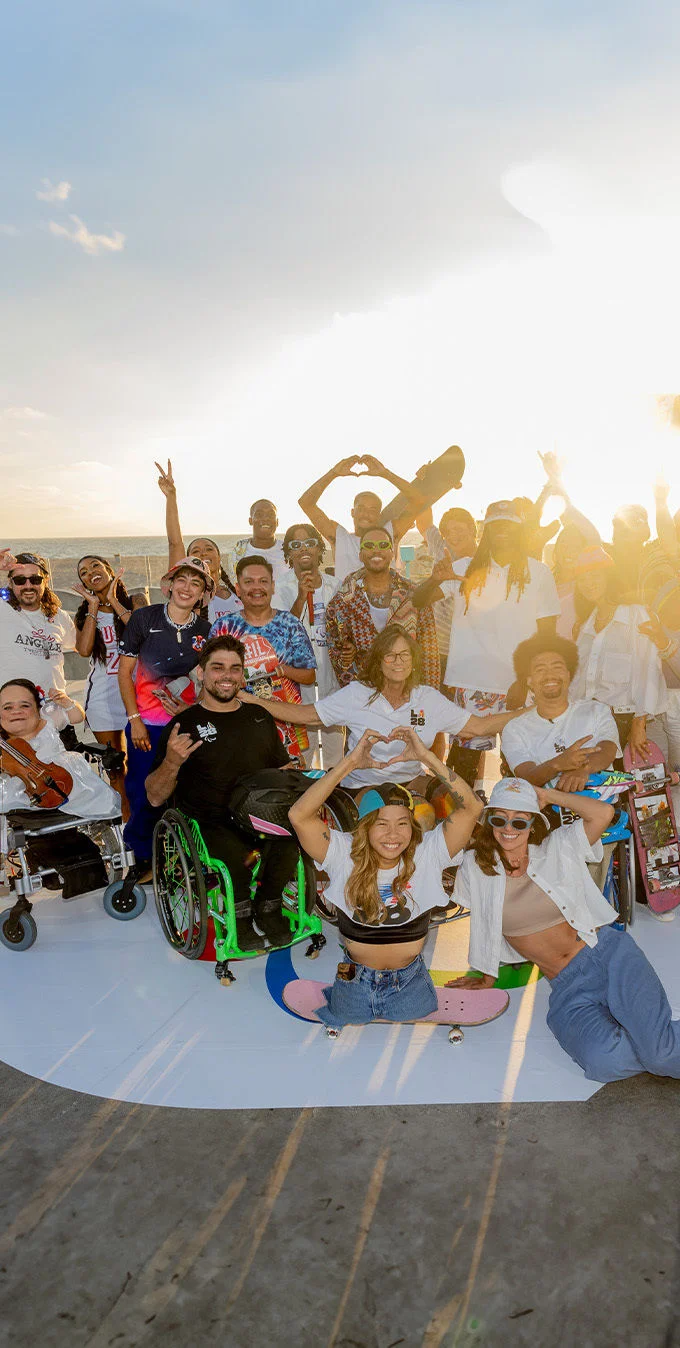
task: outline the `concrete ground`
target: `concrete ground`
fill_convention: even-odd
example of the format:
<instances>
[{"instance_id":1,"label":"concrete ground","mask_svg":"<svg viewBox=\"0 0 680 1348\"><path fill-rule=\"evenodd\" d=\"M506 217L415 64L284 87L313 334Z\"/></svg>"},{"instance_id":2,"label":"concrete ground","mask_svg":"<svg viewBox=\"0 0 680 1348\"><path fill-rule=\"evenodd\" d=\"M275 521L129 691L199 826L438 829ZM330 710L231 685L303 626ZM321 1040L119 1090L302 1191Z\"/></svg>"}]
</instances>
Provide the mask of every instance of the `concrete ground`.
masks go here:
<instances>
[{"instance_id":1,"label":"concrete ground","mask_svg":"<svg viewBox=\"0 0 680 1348\"><path fill-rule=\"evenodd\" d=\"M321 1110L194 1111L104 1101L43 1083L0 1064L2 1198L0 1343L25 1348L134 1348L138 1345L280 1345L284 1348L460 1348L550 1344L594 1348L680 1345L678 1082L643 1077L603 1088L586 1104L397 1107Z\"/></svg>"}]
</instances>

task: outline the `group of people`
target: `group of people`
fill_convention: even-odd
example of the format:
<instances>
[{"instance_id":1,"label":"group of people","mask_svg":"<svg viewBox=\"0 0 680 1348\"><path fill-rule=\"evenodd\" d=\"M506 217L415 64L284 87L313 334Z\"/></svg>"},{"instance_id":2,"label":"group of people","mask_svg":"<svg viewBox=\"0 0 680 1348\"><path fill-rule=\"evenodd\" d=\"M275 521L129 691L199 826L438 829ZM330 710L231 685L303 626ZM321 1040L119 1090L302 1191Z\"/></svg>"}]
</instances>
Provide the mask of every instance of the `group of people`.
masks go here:
<instances>
[{"instance_id":1,"label":"group of people","mask_svg":"<svg viewBox=\"0 0 680 1348\"><path fill-rule=\"evenodd\" d=\"M630 935L610 927L616 916L594 879L613 807L580 794L590 774L618 763L625 745L644 763L650 726L663 725L671 766L680 767L680 515L670 517L666 484L656 487L656 538L641 506L622 507L614 517L611 543L568 500L555 456L545 455L546 484L536 503L525 497L492 502L480 524L462 507L445 511L437 528L414 488L367 455L343 459L300 497L306 518L279 537L276 507L267 500L252 503L249 534L225 558L210 537L184 542L171 463L158 469L170 552L159 604L128 593L121 577L103 556L81 557L74 586L82 601L72 620L50 587L48 562L33 553L0 554L10 595L0 606L0 735L47 736L52 762L67 754L67 730L85 719L98 740L125 752L125 768L98 785L116 799L141 881L149 877L154 826L170 798L198 821L211 854L225 861L232 878L240 949L283 943L287 929L279 900L297 860L296 842L266 840L251 902L252 839L237 826L227 802L238 781L262 769L308 767L320 756L325 771L291 807L290 822L299 843L329 879L324 899L334 907L347 957L318 1014L329 1025L426 1016L437 1000L421 954L433 910L447 912L442 873L456 866L455 897L471 914L470 987L493 985L501 963L532 960L551 982L549 1025L564 1048L595 1080L608 1080L645 1070L680 1076L680 1038L661 985ZM388 481L400 494L394 510L364 489L354 499L351 530L328 517L319 505L320 494L337 477L354 476L357 466ZM324 804L339 784L355 798L358 824L351 835L328 827ZM66 694L64 652L74 649L90 660L83 708ZM398 543L415 524L428 562L419 584L404 574ZM439 786L448 803L443 821L424 832L414 802ZM500 735L504 773L485 802L483 757ZM542 509L551 495L562 499L560 519L542 526Z\"/></svg>"}]
</instances>

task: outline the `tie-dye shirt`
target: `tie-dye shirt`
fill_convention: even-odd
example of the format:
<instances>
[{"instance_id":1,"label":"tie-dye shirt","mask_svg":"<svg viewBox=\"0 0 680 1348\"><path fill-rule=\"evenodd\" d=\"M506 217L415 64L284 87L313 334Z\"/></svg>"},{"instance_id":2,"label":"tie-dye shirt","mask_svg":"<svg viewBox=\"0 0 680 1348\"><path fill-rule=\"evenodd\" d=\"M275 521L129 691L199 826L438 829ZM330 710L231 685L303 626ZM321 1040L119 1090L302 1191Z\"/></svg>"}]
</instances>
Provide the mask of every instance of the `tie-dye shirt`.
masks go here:
<instances>
[{"instance_id":1,"label":"tie-dye shirt","mask_svg":"<svg viewBox=\"0 0 680 1348\"><path fill-rule=\"evenodd\" d=\"M246 621L242 614L230 614L218 619L210 631L210 638L229 634L241 641L245 648L245 668L248 691L259 697L291 703L301 704L300 685L295 681L275 674L275 670L281 663L300 669L316 668L316 660L311 643L300 621L288 611L276 610L269 622L259 627ZM290 754L297 756L310 746L306 728L277 721L277 729L284 745Z\"/></svg>"}]
</instances>

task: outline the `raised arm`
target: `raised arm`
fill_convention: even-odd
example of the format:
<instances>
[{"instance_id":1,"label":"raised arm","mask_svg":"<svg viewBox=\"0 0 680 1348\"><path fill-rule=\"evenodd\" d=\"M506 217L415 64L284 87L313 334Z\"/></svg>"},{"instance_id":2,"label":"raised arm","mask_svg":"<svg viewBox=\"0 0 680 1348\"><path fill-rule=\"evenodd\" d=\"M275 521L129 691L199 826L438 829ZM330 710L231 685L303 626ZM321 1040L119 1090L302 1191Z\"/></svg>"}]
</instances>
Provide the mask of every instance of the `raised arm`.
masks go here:
<instances>
[{"instance_id":1,"label":"raised arm","mask_svg":"<svg viewBox=\"0 0 680 1348\"><path fill-rule=\"evenodd\" d=\"M166 528L169 550L169 569L178 563L186 554L179 519L176 489L173 476L171 461L169 459L165 471L157 461L155 465L159 471L158 485L166 500Z\"/></svg>"},{"instance_id":2,"label":"raised arm","mask_svg":"<svg viewBox=\"0 0 680 1348\"><path fill-rule=\"evenodd\" d=\"M289 818L302 847L315 861L321 863L325 860L330 840L330 832L326 823L319 817L319 813L331 793L349 772L359 769L378 768L382 766L371 758L372 746L383 738L379 732L366 730L355 748L324 776L313 782L305 793L294 803L289 812Z\"/></svg>"},{"instance_id":3,"label":"raised arm","mask_svg":"<svg viewBox=\"0 0 680 1348\"><path fill-rule=\"evenodd\" d=\"M679 552L678 541L673 519L668 508L669 485L661 475L654 484L654 490L657 538L662 545L667 557L677 561Z\"/></svg>"},{"instance_id":4,"label":"raised arm","mask_svg":"<svg viewBox=\"0 0 680 1348\"><path fill-rule=\"evenodd\" d=\"M596 798L546 787L535 787L540 809L552 804L571 811L583 821L585 833L589 843L597 842L612 821L615 811L613 806Z\"/></svg>"},{"instance_id":5,"label":"raised arm","mask_svg":"<svg viewBox=\"0 0 680 1348\"><path fill-rule=\"evenodd\" d=\"M357 477L351 471L352 467L362 461L359 455L352 455L340 461L305 491L299 499L298 503L316 529L334 546L338 524L335 520L330 519L318 505L318 499L326 488L337 478L348 476Z\"/></svg>"},{"instance_id":6,"label":"raised arm","mask_svg":"<svg viewBox=\"0 0 680 1348\"><path fill-rule=\"evenodd\" d=\"M456 811L443 822L443 830L450 857L454 857L469 841L476 823L484 808L480 800L462 778L440 761L432 751L427 749L412 726L396 727L387 738L405 742L405 748L399 755L384 765L387 781L389 777L387 770L393 763L418 761L435 776L447 785L456 807Z\"/></svg>"}]
</instances>

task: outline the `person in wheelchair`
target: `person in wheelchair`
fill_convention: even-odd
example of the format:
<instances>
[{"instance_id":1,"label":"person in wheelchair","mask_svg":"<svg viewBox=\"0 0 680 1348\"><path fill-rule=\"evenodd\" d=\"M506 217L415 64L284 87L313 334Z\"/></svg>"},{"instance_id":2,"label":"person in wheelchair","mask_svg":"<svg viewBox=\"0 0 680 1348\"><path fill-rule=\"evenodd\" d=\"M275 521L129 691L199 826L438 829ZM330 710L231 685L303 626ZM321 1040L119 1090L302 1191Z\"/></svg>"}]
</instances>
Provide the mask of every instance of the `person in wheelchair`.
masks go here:
<instances>
[{"instance_id":1,"label":"person in wheelchair","mask_svg":"<svg viewBox=\"0 0 680 1348\"><path fill-rule=\"evenodd\" d=\"M54 808L59 815L80 820L111 820L120 814L120 797L90 766L83 754L67 750L53 724L41 715L39 692L34 683L26 679L14 679L0 687L0 750L2 754L2 769L0 773L0 814L9 815L12 823L22 822L27 813L46 823L53 812L37 806L30 790L20 775L11 775L10 769L17 761L10 752L16 741L24 742L36 755L41 764L53 765L65 770L72 783L70 790ZM96 845L74 827L32 841L28 850L29 861L37 866L54 865L59 873L45 887L61 887L65 898L107 884L106 869Z\"/></svg>"},{"instance_id":2,"label":"person in wheelchair","mask_svg":"<svg viewBox=\"0 0 680 1348\"><path fill-rule=\"evenodd\" d=\"M273 719L258 707L242 704L239 695L245 681L243 643L229 634L208 640L201 652L196 673L201 688L197 703L176 715L162 733L153 769L145 784L150 805L161 808L172 796L177 808L197 821L210 855L226 863L232 880L239 947L245 951L265 949L262 933L272 945L288 941L291 926L281 913L281 892L297 871L298 845L294 838L256 838L237 823L228 807L229 797L240 780L262 769L293 766L277 733ZM256 847L261 857L257 897L251 905L250 882Z\"/></svg>"}]
</instances>

